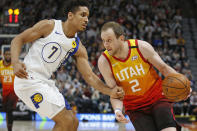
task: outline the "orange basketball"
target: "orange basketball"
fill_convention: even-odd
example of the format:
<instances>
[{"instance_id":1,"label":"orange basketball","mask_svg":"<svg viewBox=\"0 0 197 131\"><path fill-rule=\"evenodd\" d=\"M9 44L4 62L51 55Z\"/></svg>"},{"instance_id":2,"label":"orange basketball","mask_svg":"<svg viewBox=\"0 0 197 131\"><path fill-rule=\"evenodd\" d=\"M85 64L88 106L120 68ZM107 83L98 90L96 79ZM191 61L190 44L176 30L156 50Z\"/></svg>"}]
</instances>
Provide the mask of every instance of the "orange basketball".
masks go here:
<instances>
[{"instance_id":1,"label":"orange basketball","mask_svg":"<svg viewBox=\"0 0 197 131\"><path fill-rule=\"evenodd\" d=\"M187 97L190 93L190 82L184 75L180 74L171 74L165 78L162 82L162 86L163 92L166 97L167 98L172 101L174 102L178 102L183 100L187 98Z\"/></svg>"}]
</instances>

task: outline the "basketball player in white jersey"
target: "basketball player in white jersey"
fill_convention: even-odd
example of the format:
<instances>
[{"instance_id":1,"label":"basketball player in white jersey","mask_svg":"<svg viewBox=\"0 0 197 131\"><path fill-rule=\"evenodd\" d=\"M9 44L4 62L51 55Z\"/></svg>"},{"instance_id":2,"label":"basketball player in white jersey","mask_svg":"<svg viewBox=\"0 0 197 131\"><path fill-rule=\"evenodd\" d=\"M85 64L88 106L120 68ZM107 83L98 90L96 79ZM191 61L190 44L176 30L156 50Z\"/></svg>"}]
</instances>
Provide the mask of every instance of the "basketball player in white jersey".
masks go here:
<instances>
[{"instance_id":1,"label":"basketball player in white jersey","mask_svg":"<svg viewBox=\"0 0 197 131\"><path fill-rule=\"evenodd\" d=\"M76 131L78 126L78 122L77 118L73 114L67 102L64 98L59 92L53 81L49 80L53 72L71 56L74 56L76 60L76 65L79 71L82 75L86 82L101 92L105 94L109 95L114 98L121 98L124 94L123 90L119 87L115 87L111 89L102 82L93 72L91 68L88 63L88 59L87 52L85 48L82 44L77 36L77 32L84 31L87 25L89 13L87 0L73 0L69 2L67 9L66 7L67 20L64 23L60 20L43 20L34 25L33 27L26 30L20 34L15 37L12 41L11 46L11 53L12 63L14 67L14 71L16 76L14 86L15 92L19 98L25 102L30 108L37 112L42 116L46 116L54 120L55 124L53 131ZM22 45L32 42L32 46L29 51L24 60L24 63L19 61L19 57L21 50Z\"/></svg>"}]
</instances>

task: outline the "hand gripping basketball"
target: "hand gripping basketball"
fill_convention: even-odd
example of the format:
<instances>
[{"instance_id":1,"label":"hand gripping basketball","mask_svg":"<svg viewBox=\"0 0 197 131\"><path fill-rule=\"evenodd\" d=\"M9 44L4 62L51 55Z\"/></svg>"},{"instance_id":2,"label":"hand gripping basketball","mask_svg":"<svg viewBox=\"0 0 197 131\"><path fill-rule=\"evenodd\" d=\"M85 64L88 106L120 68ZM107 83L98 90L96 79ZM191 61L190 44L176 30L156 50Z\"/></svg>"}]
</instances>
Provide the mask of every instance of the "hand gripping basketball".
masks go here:
<instances>
[{"instance_id":1,"label":"hand gripping basketball","mask_svg":"<svg viewBox=\"0 0 197 131\"><path fill-rule=\"evenodd\" d=\"M181 100L186 100L191 92L190 82L184 75L177 73L175 74L171 74L169 75L163 80L162 85L163 93L167 99L168 98L171 101L176 102L183 101Z\"/></svg>"}]
</instances>

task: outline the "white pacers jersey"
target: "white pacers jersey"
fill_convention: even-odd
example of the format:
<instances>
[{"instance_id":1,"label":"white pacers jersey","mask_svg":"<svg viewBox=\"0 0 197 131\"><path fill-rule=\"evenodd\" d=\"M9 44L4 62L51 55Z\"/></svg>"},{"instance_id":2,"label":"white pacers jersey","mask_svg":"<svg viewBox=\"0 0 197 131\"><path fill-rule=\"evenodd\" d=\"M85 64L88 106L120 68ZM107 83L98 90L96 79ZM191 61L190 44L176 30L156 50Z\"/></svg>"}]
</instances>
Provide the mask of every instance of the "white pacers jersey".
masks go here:
<instances>
[{"instance_id":1,"label":"white pacers jersey","mask_svg":"<svg viewBox=\"0 0 197 131\"><path fill-rule=\"evenodd\" d=\"M64 34L62 26L62 21L60 20L53 20L55 21L55 25L53 30L47 37L43 38L41 38L32 43L32 46L29 51L24 60L25 66L26 64L28 75L29 73L31 74L32 73L39 77L39 76L47 79L51 77L52 73L57 70L57 68L67 60L70 56L75 54L78 49L79 45L79 39L77 36L77 34L75 34L75 38L67 38Z\"/></svg>"}]
</instances>

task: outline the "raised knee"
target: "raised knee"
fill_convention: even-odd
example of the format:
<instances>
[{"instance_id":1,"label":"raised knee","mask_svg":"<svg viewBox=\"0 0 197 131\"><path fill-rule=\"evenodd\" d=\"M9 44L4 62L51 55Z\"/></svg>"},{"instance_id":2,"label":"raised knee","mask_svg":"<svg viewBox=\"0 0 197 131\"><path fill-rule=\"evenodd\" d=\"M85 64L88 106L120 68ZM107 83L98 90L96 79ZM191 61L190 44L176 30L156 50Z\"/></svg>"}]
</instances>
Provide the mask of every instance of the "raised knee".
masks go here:
<instances>
[{"instance_id":1,"label":"raised knee","mask_svg":"<svg viewBox=\"0 0 197 131\"><path fill-rule=\"evenodd\" d=\"M68 123L68 125L71 124L73 124L73 120L74 121L72 116L65 116L63 120L62 119L62 124Z\"/></svg>"}]
</instances>

